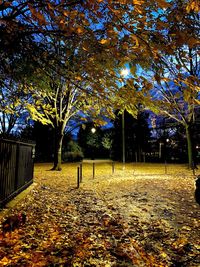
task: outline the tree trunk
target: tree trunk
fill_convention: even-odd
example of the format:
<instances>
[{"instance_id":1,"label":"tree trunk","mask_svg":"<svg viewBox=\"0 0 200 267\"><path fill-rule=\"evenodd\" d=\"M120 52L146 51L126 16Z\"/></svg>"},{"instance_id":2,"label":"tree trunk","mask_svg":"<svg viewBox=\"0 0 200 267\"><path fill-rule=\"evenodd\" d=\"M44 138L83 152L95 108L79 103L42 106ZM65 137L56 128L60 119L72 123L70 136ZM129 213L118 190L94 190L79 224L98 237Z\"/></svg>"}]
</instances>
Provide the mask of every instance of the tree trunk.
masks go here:
<instances>
[{"instance_id":1,"label":"tree trunk","mask_svg":"<svg viewBox=\"0 0 200 267\"><path fill-rule=\"evenodd\" d=\"M53 170L61 171L62 167L61 169L62 159L62 149L63 135L62 128L60 127L56 127L55 130L55 142L54 159L54 165L52 169Z\"/></svg>"},{"instance_id":2,"label":"tree trunk","mask_svg":"<svg viewBox=\"0 0 200 267\"><path fill-rule=\"evenodd\" d=\"M190 127L189 125L185 125L186 133L187 142L188 154L188 164L190 169L193 169L194 165L193 167L193 156L192 145L192 141Z\"/></svg>"}]
</instances>

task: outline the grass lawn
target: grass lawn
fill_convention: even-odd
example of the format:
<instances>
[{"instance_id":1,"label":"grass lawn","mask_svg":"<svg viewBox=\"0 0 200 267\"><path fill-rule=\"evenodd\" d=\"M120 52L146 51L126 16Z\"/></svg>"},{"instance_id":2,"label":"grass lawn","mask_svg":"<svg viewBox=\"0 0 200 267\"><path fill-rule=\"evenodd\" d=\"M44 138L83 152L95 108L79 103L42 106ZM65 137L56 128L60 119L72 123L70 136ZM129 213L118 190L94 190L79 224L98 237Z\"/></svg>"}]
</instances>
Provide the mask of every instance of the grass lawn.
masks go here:
<instances>
[{"instance_id":1,"label":"grass lawn","mask_svg":"<svg viewBox=\"0 0 200 267\"><path fill-rule=\"evenodd\" d=\"M127 164L124 171L122 164L115 164L114 174L111 163L95 163L95 174L93 178L93 165L89 163L83 164L83 178L79 188L77 188L77 170L78 164L64 164L62 172L50 171L52 164L35 164L34 181L35 185L25 197L8 210L3 210L0 214L0 222L4 221L7 216L23 211L27 214L27 221L12 231L4 233L0 230L0 266L67 266L72 267L92 266L107 267L111 266L120 267L132 266L137 267L163 267L195 267L200 266L200 206L194 201L194 174L183 165L145 164ZM200 174L198 169L195 175Z\"/></svg>"}]
</instances>

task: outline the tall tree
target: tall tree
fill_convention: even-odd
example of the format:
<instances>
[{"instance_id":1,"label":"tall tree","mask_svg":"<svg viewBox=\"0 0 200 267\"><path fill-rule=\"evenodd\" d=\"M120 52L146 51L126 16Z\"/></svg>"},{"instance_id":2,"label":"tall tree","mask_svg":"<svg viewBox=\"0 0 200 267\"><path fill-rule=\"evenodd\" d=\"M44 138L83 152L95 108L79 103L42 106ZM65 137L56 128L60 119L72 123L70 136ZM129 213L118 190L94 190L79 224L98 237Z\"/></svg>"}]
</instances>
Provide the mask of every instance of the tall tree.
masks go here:
<instances>
[{"instance_id":1,"label":"tall tree","mask_svg":"<svg viewBox=\"0 0 200 267\"><path fill-rule=\"evenodd\" d=\"M82 120L86 120L89 115L94 118L97 124L101 122L99 115L107 113L111 115L112 111L110 104L110 99L109 95L113 94L116 84L114 76L109 74L107 65L114 64L115 58L112 63L97 40L96 45L97 50L90 51L90 56L86 53L82 45L84 38L82 42L76 37L66 42L65 38L56 39L52 37L50 42L47 45L49 53L46 59L45 68L40 68L34 73L33 78L27 85L27 90L31 93L33 102L26 105L34 120L38 120L45 124L50 124L54 127L55 133L55 154L53 170L61 170L61 163L62 143L65 130L70 120L78 115ZM94 45L97 38L91 36L90 40ZM95 61L91 60L91 56L95 57ZM102 79L105 75L107 79Z\"/></svg>"},{"instance_id":2,"label":"tall tree","mask_svg":"<svg viewBox=\"0 0 200 267\"><path fill-rule=\"evenodd\" d=\"M21 92L21 86L19 83L8 77L6 80L6 78L1 80L0 93L0 135L4 137L8 137L10 135L15 133L24 127L25 122L28 117L28 113L26 109L25 108L25 102L27 102L27 98L23 92Z\"/></svg>"},{"instance_id":3,"label":"tall tree","mask_svg":"<svg viewBox=\"0 0 200 267\"><path fill-rule=\"evenodd\" d=\"M168 25L171 25L162 43L158 42L157 47L161 52L158 57L154 60L151 71L155 74L152 79L154 88L151 92L149 106L156 112L164 115L173 119L184 126L187 138L189 168L192 168L193 162L194 161L192 153L193 153L192 146L191 130L195 122L195 109L199 102L200 95L199 92L200 85L199 81L200 73L200 63L198 39L200 29L199 26L199 15L193 12L187 13L183 12L185 7L183 3L175 2L173 9L170 10L168 14L168 22L172 15L176 19ZM146 81L145 85L149 88L151 87L149 81ZM187 32L187 40L185 37L185 32ZM169 45L162 47L168 42ZM147 79L150 80L150 75Z\"/></svg>"}]
</instances>

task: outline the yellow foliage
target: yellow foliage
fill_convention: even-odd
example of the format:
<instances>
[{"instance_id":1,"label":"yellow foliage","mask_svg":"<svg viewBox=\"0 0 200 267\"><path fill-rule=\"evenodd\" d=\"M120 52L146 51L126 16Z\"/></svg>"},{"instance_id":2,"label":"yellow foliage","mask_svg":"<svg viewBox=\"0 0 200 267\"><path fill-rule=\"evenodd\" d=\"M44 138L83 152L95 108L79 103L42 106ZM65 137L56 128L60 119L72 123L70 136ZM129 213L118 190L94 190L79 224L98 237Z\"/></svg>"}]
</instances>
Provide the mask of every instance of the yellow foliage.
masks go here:
<instances>
[{"instance_id":1,"label":"yellow foliage","mask_svg":"<svg viewBox=\"0 0 200 267\"><path fill-rule=\"evenodd\" d=\"M69 14L71 19L73 19L78 15L78 11L76 10L74 10L69 13L71 14Z\"/></svg>"},{"instance_id":2,"label":"yellow foliage","mask_svg":"<svg viewBox=\"0 0 200 267\"><path fill-rule=\"evenodd\" d=\"M81 81L83 79L81 78L83 77L79 76L74 77L77 79L75 80Z\"/></svg>"},{"instance_id":3,"label":"yellow foliage","mask_svg":"<svg viewBox=\"0 0 200 267\"><path fill-rule=\"evenodd\" d=\"M83 28L79 26L80 27L77 27L76 31L78 34L82 34L84 31L84 29Z\"/></svg>"},{"instance_id":4,"label":"yellow foliage","mask_svg":"<svg viewBox=\"0 0 200 267\"><path fill-rule=\"evenodd\" d=\"M40 113L36 108L36 107L28 103L26 106L27 109L31 116L31 117L34 121L38 121L45 125L51 124L53 127L52 121L51 123L50 119L46 118L45 115L45 114Z\"/></svg>"},{"instance_id":5,"label":"yellow foliage","mask_svg":"<svg viewBox=\"0 0 200 267\"><path fill-rule=\"evenodd\" d=\"M69 11L65 11L62 13L66 16L70 16L69 15L70 12Z\"/></svg>"},{"instance_id":6,"label":"yellow foliage","mask_svg":"<svg viewBox=\"0 0 200 267\"><path fill-rule=\"evenodd\" d=\"M131 36L130 34L130 37L132 40L134 44L133 48L134 46L134 48L139 46L139 42L137 37L136 36L132 34Z\"/></svg>"},{"instance_id":7,"label":"yellow foliage","mask_svg":"<svg viewBox=\"0 0 200 267\"><path fill-rule=\"evenodd\" d=\"M138 6L136 8L135 6L135 11L140 14L143 14L143 8Z\"/></svg>"},{"instance_id":8,"label":"yellow foliage","mask_svg":"<svg viewBox=\"0 0 200 267\"><path fill-rule=\"evenodd\" d=\"M191 0L188 4L186 8L186 10L188 13L192 11L197 12L197 14L200 10L200 4L199 0Z\"/></svg>"},{"instance_id":9,"label":"yellow foliage","mask_svg":"<svg viewBox=\"0 0 200 267\"><path fill-rule=\"evenodd\" d=\"M109 42L108 39L102 39L98 42L102 44L103 44L103 45L108 43Z\"/></svg>"},{"instance_id":10,"label":"yellow foliage","mask_svg":"<svg viewBox=\"0 0 200 267\"><path fill-rule=\"evenodd\" d=\"M127 4L127 0L121 0L117 2L121 3L119 4Z\"/></svg>"},{"instance_id":11,"label":"yellow foliage","mask_svg":"<svg viewBox=\"0 0 200 267\"><path fill-rule=\"evenodd\" d=\"M136 5L141 5L145 2L142 0L133 0L133 4Z\"/></svg>"},{"instance_id":12,"label":"yellow foliage","mask_svg":"<svg viewBox=\"0 0 200 267\"><path fill-rule=\"evenodd\" d=\"M11 264L11 260L6 257L4 257L0 260L0 264L3 264L0 266L7 266Z\"/></svg>"}]
</instances>

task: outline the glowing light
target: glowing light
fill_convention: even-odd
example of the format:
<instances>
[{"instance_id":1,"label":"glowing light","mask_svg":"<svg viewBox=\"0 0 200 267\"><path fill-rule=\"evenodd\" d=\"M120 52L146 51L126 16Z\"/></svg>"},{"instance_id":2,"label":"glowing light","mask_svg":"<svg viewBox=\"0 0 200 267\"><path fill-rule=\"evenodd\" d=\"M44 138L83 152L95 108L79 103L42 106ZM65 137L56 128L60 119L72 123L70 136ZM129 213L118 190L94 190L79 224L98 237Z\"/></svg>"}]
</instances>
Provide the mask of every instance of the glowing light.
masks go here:
<instances>
[{"instance_id":1,"label":"glowing light","mask_svg":"<svg viewBox=\"0 0 200 267\"><path fill-rule=\"evenodd\" d=\"M129 69L125 68L121 70L121 74L124 78L125 77L129 75Z\"/></svg>"},{"instance_id":2,"label":"glowing light","mask_svg":"<svg viewBox=\"0 0 200 267\"><path fill-rule=\"evenodd\" d=\"M95 133L96 131L95 127L94 129L93 127L91 130L92 133Z\"/></svg>"}]
</instances>

